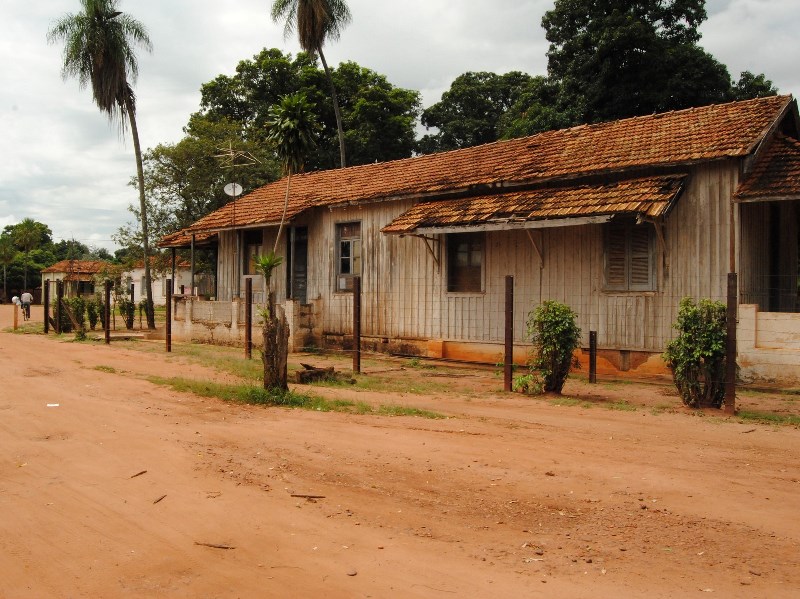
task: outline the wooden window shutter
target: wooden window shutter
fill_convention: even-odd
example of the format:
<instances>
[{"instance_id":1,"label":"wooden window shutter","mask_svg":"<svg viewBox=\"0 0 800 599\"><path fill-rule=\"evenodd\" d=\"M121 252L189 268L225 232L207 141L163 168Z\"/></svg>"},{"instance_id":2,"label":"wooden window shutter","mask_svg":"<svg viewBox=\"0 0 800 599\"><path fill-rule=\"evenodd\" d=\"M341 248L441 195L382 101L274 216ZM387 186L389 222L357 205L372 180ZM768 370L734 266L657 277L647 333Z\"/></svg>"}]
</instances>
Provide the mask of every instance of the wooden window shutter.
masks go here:
<instances>
[{"instance_id":1,"label":"wooden window shutter","mask_svg":"<svg viewBox=\"0 0 800 599\"><path fill-rule=\"evenodd\" d=\"M630 251L629 270L629 290L649 290L653 289L652 227L646 223L639 225L630 225L628 235Z\"/></svg>"},{"instance_id":2,"label":"wooden window shutter","mask_svg":"<svg viewBox=\"0 0 800 599\"><path fill-rule=\"evenodd\" d=\"M606 227L605 280L605 288L613 290L623 290L627 288L626 265L626 228L624 224L612 223Z\"/></svg>"}]
</instances>

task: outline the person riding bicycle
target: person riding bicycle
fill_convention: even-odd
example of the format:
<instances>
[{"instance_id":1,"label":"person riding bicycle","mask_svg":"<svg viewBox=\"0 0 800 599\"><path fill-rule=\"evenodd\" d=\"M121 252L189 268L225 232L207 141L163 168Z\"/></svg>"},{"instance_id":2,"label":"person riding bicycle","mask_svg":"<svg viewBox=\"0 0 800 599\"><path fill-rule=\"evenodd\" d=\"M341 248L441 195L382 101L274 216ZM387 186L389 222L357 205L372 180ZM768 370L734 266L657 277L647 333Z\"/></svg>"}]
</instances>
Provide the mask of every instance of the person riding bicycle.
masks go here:
<instances>
[{"instance_id":1,"label":"person riding bicycle","mask_svg":"<svg viewBox=\"0 0 800 599\"><path fill-rule=\"evenodd\" d=\"M30 319L30 308L33 298L31 294L27 291L21 294L20 300L25 320Z\"/></svg>"}]
</instances>

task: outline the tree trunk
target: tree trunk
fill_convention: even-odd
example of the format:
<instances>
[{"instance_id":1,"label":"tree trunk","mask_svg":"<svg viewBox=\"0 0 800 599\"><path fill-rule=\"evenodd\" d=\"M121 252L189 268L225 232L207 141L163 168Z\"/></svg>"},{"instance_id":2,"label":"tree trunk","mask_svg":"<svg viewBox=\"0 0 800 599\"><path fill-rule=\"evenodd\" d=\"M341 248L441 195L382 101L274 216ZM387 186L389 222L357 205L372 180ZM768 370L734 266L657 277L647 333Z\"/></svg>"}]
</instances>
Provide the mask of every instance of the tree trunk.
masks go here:
<instances>
[{"instance_id":1,"label":"tree trunk","mask_svg":"<svg viewBox=\"0 0 800 599\"><path fill-rule=\"evenodd\" d=\"M290 193L290 189L292 174L292 169L289 167L287 177L287 184L285 194L285 198L283 214L281 220L275 242L274 246L273 253L277 254L278 247L280 238L285 221Z\"/></svg>"},{"instance_id":2,"label":"tree trunk","mask_svg":"<svg viewBox=\"0 0 800 599\"><path fill-rule=\"evenodd\" d=\"M340 153L340 168L346 168L346 163L344 133L342 123L342 118L335 86L321 46L317 50L319 55L330 86L336 120L339 141Z\"/></svg>"},{"instance_id":3,"label":"tree trunk","mask_svg":"<svg viewBox=\"0 0 800 599\"><path fill-rule=\"evenodd\" d=\"M125 101L125 107L129 117L136 161L140 206L144 260L145 282L145 296L146 300L145 309L148 329L155 329L154 310L152 295L152 283L149 256L150 256L147 215L145 195L145 185L144 181L142 157L135 114L135 109L130 95L126 94Z\"/></svg>"},{"instance_id":4,"label":"tree trunk","mask_svg":"<svg viewBox=\"0 0 800 599\"><path fill-rule=\"evenodd\" d=\"M289 326L282 309L279 316L275 303L273 293L269 293L263 327L263 337L264 345L262 353L262 358L264 369L264 386L266 390L283 392L288 391L288 346Z\"/></svg>"}]
</instances>

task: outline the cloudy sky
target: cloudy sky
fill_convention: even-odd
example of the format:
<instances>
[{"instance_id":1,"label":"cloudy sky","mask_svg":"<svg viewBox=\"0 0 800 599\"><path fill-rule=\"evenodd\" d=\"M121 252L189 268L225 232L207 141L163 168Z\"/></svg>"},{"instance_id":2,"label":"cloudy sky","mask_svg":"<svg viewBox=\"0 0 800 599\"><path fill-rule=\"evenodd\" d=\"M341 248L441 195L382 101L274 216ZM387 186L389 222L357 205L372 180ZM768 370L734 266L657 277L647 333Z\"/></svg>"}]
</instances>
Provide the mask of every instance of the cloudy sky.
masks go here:
<instances>
[{"instance_id":1,"label":"cloudy sky","mask_svg":"<svg viewBox=\"0 0 800 599\"><path fill-rule=\"evenodd\" d=\"M80 9L79 0L36 0L29 2L2 0L0 19L4 24L0 52L0 228L29 217L51 226L56 240L74 238L92 246L115 249L111 235L131 218L126 206L138 201L135 189L126 185L135 171L132 143L93 106L90 91L60 77L61 47L47 45L46 32L57 17ZM329 65L350 59L387 76L394 85L422 91L424 107L436 102L458 74L482 70L500 73L516 70L545 75L547 43L540 23L543 13L551 8L554 0L407 0L400 4L370 0L347 0L354 18L340 41L325 47ZM153 54L140 53L140 76L135 86L142 148L179 140L190 113L199 107L199 87L221 73L232 74L239 59L250 58L265 46L295 53L299 49L294 39L284 40L282 27L272 24L268 14L269 0L119 0L119 8L147 25L154 48ZM800 53L800 3L796 0L707 0L708 20L702 25L702 46L727 66L734 77L744 70L766 74L783 93L800 94L800 73L796 61Z\"/></svg>"}]
</instances>

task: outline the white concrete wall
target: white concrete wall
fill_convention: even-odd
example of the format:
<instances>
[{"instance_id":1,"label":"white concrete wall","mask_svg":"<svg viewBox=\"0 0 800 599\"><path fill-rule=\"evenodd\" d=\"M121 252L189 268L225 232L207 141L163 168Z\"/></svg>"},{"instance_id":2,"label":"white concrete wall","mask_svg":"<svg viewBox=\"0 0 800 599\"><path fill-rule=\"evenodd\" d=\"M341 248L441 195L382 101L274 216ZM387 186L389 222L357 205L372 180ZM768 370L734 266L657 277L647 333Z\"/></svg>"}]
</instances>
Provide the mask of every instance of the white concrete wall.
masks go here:
<instances>
[{"instance_id":1,"label":"white concrete wall","mask_svg":"<svg viewBox=\"0 0 800 599\"><path fill-rule=\"evenodd\" d=\"M739 314L737 330L738 358L741 378L746 382L770 384L776 384L786 387L800 386L800 313L781 313L759 312L757 304L744 304L739 306Z\"/></svg>"}]
</instances>

